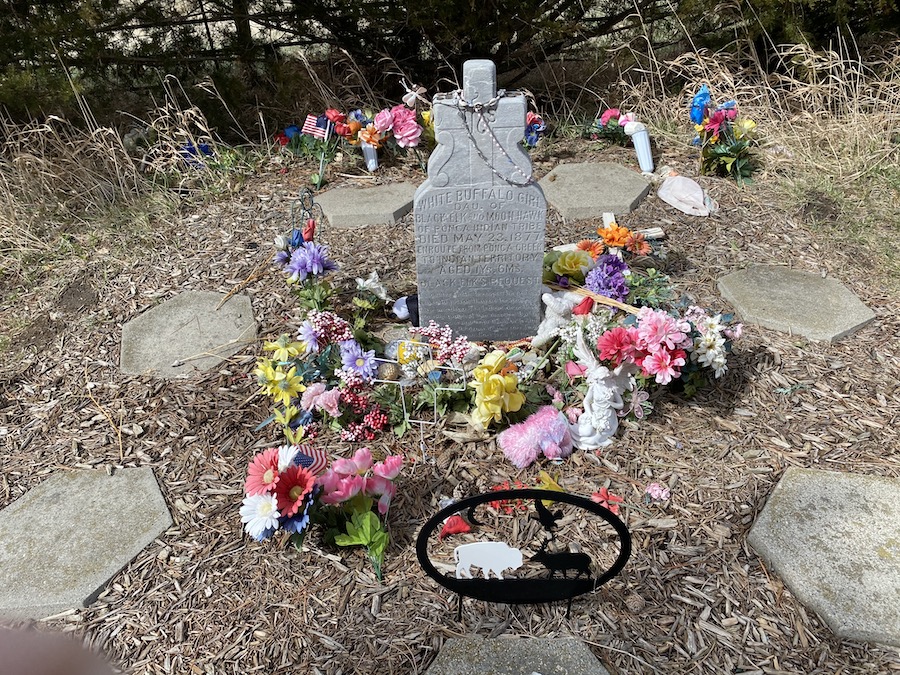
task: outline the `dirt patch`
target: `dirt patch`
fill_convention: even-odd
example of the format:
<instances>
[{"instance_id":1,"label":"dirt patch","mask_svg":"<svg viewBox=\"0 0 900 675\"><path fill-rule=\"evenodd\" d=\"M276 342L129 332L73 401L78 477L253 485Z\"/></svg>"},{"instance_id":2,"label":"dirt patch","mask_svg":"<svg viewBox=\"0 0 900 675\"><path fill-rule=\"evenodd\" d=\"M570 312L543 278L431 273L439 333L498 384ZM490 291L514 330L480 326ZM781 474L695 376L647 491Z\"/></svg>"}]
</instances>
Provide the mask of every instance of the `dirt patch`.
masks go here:
<instances>
[{"instance_id":1,"label":"dirt patch","mask_svg":"<svg viewBox=\"0 0 900 675\"><path fill-rule=\"evenodd\" d=\"M73 313L96 308L99 296L97 292L89 282L87 272L83 272L76 279L69 283L65 289L61 292L57 300L57 306L62 312Z\"/></svg>"}]
</instances>

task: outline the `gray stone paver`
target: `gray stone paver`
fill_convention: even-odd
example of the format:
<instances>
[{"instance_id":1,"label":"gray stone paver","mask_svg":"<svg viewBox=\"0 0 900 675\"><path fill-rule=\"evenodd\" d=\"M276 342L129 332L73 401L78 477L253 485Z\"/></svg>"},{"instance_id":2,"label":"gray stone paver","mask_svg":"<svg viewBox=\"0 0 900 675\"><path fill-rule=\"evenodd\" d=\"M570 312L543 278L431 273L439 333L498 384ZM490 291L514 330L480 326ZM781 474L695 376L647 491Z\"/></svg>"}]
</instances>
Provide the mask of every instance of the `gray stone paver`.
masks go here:
<instances>
[{"instance_id":1,"label":"gray stone paver","mask_svg":"<svg viewBox=\"0 0 900 675\"><path fill-rule=\"evenodd\" d=\"M135 375L149 373L166 378L184 376L211 369L252 342L256 334L256 326L249 297L242 295L234 295L219 310L215 309L226 295L209 291L186 291L139 315L123 326L120 356L120 368L123 373Z\"/></svg>"},{"instance_id":2,"label":"gray stone paver","mask_svg":"<svg viewBox=\"0 0 900 675\"><path fill-rule=\"evenodd\" d=\"M342 187L329 190L316 195L315 200L321 207L330 227L341 229L358 228L370 225L395 224L412 209L416 186L410 183L402 182L365 188L349 187Z\"/></svg>"},{"instance_id":3,"label":"gray stone paver","mask_svg":"<svg viewBox=\"0 0 900 675\"><path fill-rule=\"evenodd\" d=\"M539 182L548 202L554 206L565 220L600 218L605 211L620 215L633 211L648 194L650 187L648 181L636 172L613 163L578 163L558 165Z\"/></svg>"},{"instance_id":4,"label":"gray stone paver","mask_svg":"<svg viewBox=\"0 0 900 675\"><path fill-rule=\"evenodd\" d=\"M813 340L834 341L851 334L874 319L874 313L840 282L832 278L775 265L755 265L721 278L718 283L719 290L743 321L775 330L801 335Z\"/></svg>"},{"instance_id":5,"label":"gray stone paver","mask_svg":"<svg viewBox=\"0 0 900 675\"><path fill-rule=\"evenodd\" d=\"M535 672L545 675L609 675L609 671L603 667L583 642L573 638L542 639L536 638L509 638L487 639L478 637L448 639L425 675L530 675Z\"/></svg>"},{"instance_id":6,"label":"gray stone paver","mask_svg":"<svg viewBox=\"0 0 900 675\"><path fill-rule=\"evenodd\" d=\"M748 538L751 545L805 606L816 611L839 637L900 646L900 489L900 480L888 478L791 467L785 472L750 531Z\"/></svg>"},{"instance_id":7,"label":"gray stone paver","mask_svg":"<svg viewBox=\"0 0 900 675\"><path fill-rule=\"evenodd\" d=\"M109 580L131 561L138 553L171 525L172 520L150 467L118 469L111 476L102 470L58 471L0 512L0 616L10 619L41 618L70 609L86 606L94 600Z\"/></svg>"}]
</instances>

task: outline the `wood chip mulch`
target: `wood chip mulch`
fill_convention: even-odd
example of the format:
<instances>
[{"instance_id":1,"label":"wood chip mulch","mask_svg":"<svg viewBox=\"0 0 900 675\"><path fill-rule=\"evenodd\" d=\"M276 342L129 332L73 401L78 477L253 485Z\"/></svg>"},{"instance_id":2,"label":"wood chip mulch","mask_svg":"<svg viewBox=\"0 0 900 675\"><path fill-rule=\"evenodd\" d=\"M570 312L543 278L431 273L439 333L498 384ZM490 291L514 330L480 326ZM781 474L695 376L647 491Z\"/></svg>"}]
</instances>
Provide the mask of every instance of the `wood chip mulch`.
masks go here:
<instances>
[{"instance_id":1,"label":"wood chip mulch","mask_svg":"<svg viewBox=\"0 0 900 675\"><path fill-rule=\"evenodd\" d=\"M622 574L598 591L575 601L568 619L564 606L504 606L465 600L461 622L455 621L456 599L423 575L415 560L414 539L441 495L482 491L506 480L535 484L538 467L517 471L497 451L494 441L456 443L437 433L424 436L429 459L407 464L391 514L391 538L383 583L378 583L361 551L329 548L313 535L299 553L279 539L257 544L242 533L238 512L247 462L258 449L277 442L273 429L253 432L269 411L249 376L259 347L242 352L212 371L182 381L122 376L117 368L122 323L185 289L230 291L272 254L271 239L288 228L290 201L307 179L310 166L259 174L237 191L179 211L156 223L140 247L97 247L0 306L3 327L26 306L29 320L7 352L0 382L0 506L6 506L57 470L150 465L155 470L175 524L113 579L95 604L43 622L38 627L75 633L132 674L422 674L448 637L573 636L585 641L612 673L832 674L900 672L898 651L837 638L815 614L805 609L746 544L747 532L782 473L789 466L900 477L900 304L865 251L838 248L805 224L801 210L777 202L765 176L743 191L723 179L697 178L721 206L711 218L686 217L652 196L619 223L631 228L661 226L668 234L666 268L680 289L707 307L728 310L716 289L716 278L754 262L782 264L840 279L877 313L875 321L850 338L828 345L747 325L723 381L690 401L665 393L650 418L621 430L614 445L597 455L579 452L555 470L564 488L586 495L605 486L625 499L623 516L634 536L634 555ZM397 226L345 231L323 228L322 237L342 266L339 282L377 270L395 296L412 290L416 276L410 215ZM292 329L300 313L281 276L274 271L247 285L263 340ZM535 153L538 176L561 162L597 160L636 166L633 151L579 143ZM565 223L551 210L548 223L548 246L590 237L598 222ZM419 454L419 438L414 433L402 439L382 438L370 445L375 453ZM663 146L656 158L695 178L695 160ZM650 481L668 485L673 497L665 505L645 506L641 495ZM376 181L423 178L412 162L386 167ZM337 456L352 449L328 436L321 441ZM337 176L333 183L369 185L374 181ZM335 168L348 176L359 171L355 165Z\"/></svg>"}]
</instances>

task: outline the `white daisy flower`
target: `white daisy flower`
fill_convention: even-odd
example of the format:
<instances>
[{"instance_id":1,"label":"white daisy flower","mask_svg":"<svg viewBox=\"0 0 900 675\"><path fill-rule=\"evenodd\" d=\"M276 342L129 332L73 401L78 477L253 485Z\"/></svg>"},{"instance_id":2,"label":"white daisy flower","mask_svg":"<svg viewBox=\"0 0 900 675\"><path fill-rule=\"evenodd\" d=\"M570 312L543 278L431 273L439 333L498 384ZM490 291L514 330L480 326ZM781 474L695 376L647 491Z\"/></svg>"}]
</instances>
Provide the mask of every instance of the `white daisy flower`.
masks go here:
<instances>
[{"instance_id":1,"label":"white daisy flower","mask_svg":"<svg viewBox=\"0 0 900 675\"><path fill-rule=\"evenodd\" d=\"M280 516L275 495L271 494L246 496L240 509L241 520L245 525L245 531L251 536L258 539L266 530L278 527L278 520Z\"/></svg>"}]
</instances>

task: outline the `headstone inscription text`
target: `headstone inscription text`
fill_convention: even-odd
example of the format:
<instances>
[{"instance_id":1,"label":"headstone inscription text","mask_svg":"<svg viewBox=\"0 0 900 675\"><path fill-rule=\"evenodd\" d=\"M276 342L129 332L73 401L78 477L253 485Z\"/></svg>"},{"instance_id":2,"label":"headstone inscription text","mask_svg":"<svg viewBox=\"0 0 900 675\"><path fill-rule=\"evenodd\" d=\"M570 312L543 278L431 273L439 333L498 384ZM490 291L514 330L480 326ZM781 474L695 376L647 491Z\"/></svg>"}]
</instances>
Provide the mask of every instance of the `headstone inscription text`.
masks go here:
<instances>
[{"instance_id":1,"label":"headstone inscription text","mask_svg":"<svg viewBox=\"0 0 900 675\"><path fill-rule=\"evenodd\" d=\"M473 340L512 340L534 335L540 320L541 268L543 259L546 212L546 202L540 187L531 180L530 159L520 144L524 134L527 103L524 94L496 92L496 68L491 61L477 60L464 63L462 92L435 96L433 109L437 147L428 161L428 178L415 192L414 211L420 320L425 324L432 319Z\"/></svg>"}]
</instances>

